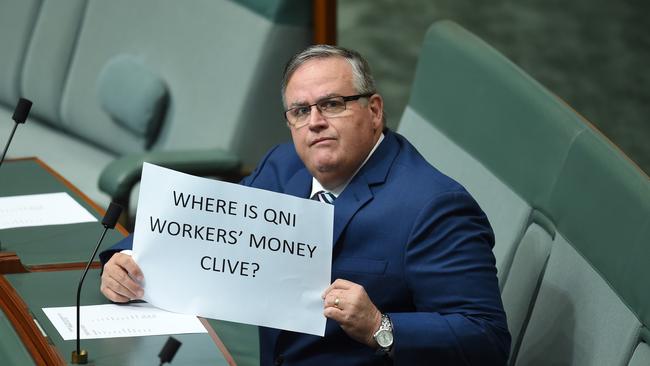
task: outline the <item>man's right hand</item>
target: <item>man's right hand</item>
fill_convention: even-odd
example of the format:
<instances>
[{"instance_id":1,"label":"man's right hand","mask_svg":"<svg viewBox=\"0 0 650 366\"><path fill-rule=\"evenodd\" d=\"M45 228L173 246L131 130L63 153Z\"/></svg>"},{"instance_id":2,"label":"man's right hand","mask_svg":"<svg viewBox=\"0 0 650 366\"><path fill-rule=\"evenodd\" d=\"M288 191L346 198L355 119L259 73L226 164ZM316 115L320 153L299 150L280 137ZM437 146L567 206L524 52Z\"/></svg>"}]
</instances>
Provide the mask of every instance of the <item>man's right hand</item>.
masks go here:
<instances>
[{"instance_id":1,"label":"man's right hand","mask_svg":"<svg viewBox=\"0 0 650 366\"><path fill-rule=\"evenodd\" d=\"M136 299L141 299L145 293L140 283L144 278L142 273L139 267L130 255L120 253L116 253L111 258L104 266L100 288L102 293L110 300L114 302L125 302Z\"/></svg>"}]
</instances>

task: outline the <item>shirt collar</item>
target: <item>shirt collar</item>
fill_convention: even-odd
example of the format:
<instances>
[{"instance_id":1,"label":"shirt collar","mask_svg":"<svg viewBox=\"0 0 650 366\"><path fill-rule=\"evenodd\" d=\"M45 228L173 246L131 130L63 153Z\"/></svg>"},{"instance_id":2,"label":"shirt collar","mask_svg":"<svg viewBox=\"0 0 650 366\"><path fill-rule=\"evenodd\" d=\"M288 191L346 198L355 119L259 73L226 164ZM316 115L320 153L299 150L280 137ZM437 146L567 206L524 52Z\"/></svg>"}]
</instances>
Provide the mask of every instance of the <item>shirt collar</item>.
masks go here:
<instances>
[{"instance_id":1,"label":"shirt collar","mask_svg":"<svg viewBox=\"0 0 650 366\"><path fill-rule=\"evenodd\" d=\"M331 190L326 190L322 185L316 178L312 177L312 187L311 192L309 197L313 197L314 194L320 191L327 191L333 194L337 197L341 194L350 182L367 162L373 154L384 138L384 133L382 133L373 148L364 161L357 169L353 175L343 184Z\"/></svg>"}]
</instances>

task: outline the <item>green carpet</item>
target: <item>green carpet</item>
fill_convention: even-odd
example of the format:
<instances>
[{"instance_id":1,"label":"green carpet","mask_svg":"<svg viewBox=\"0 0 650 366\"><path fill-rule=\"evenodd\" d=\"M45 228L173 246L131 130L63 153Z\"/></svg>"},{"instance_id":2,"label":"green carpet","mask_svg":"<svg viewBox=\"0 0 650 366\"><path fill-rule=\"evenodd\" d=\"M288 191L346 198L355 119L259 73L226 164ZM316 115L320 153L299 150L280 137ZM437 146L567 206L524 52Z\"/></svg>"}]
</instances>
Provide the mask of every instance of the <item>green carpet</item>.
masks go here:
<instances>
[{"instance_id":1,"label":"green carpet","mask_svg":"<svg viewBox=\"0 0 650 366\"><path fill-rule=\"evenodd\" d=\"M479 36L504 54L593 123L646 172L650 173L650 45L650 22L646 19L650 11L650 2L638 0L617 1L613 0L517 0L483 1L459 0L338 0L338 40L340 45L356 49L367 57L375 73L380 91L385 97L389 126L396 127L407 101L419 50L425 31L432 22L439 19L451 19Z\"/></svg>"}]
</instances>

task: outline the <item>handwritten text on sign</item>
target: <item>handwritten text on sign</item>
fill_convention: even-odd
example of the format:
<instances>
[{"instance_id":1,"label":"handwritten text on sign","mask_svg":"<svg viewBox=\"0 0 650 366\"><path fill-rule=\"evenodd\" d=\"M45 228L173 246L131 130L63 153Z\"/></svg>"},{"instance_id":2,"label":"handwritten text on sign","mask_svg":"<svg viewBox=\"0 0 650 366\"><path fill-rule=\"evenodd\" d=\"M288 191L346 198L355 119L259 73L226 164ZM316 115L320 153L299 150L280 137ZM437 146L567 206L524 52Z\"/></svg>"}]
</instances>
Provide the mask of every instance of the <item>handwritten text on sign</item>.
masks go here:
<instances>
[{"instance_id":1,"label":"handwritten text on sign","mask_svg":"<svg viewBox=\"0 0 650 366\"><path fill-rule=\"evenodd\" d=\"M160 308L171 311L319 335L324 335L325 325L320 294L330 284L333 222L333 206L309 200L234 184L196 177L145 163L142 176L133 246L134 257L145 275L145 300Z\"/></svg>"}]
</instances>

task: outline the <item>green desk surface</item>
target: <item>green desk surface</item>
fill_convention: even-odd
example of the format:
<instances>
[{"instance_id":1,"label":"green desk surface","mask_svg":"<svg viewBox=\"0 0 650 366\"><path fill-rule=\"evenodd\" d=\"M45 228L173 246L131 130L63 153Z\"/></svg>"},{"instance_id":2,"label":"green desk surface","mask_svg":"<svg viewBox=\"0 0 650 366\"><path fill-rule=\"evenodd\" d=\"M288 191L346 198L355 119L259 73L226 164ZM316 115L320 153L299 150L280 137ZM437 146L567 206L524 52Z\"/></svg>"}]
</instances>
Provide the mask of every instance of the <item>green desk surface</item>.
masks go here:
<instances>
[{"instance_id":1,"label":"green desk surface","mask_svg":"<svg viewBox=\"0 0 650 366\"><path fill-rule=\"evenodd\" d=\"M34 363L31 356L21 341L18 335L15 331L12 324L4 312L0 311L0 365L29 365Z\"/></svg>"},{"instance_id":2,"label":"green desk surface","mask_svg":"<svg viewBox=\"0 0 650 366\"><path fill-rule=\"evenodd\" d=\"M210 319L209 323L215 331L228 350L238 366L260 366L259 353L259 341L258 328L255 326Z\"/></svg>"},{"instance_id":3,"label":"green desk surface","mask_svg":"<svg viewBox=\"0 0 650 366\"><path fill-rule=\"evenodd\" d=\"M48 265L87 262L103 228L99 222L87 223L30 227L7 229L0 230L0 252L15 252L25 267L31 267ZM0 197L19 195L64 192L69 194L100 221L103 215L87 201L74 189L66 185L63 180L49 171L35 159L28 159L5 162L0 171ZM103 248L113 244L125 236L116 230L110 230L104 240Z\"/></svg>"},{"instance_id":4,"label":"green desk surface","mask_svg":"<svg viewBox=\"0 0 650 366\"><path fill-rule=\"evenodd\" d=\"M76 299L76 287L82 271L60 271L58 272L41 272L4 275L7 280L26 304L64 360L69 362L71 353L76 346L76 340L64 341L41 309L45 307L74 306ZM164 336L135 337L83 340L80 345L89 352L89 364L98 365L158 365L158 354L168 337ZM227 361L208 334L184 334L173 336L183 343L172 363L174 366L187 365L228 365ZM90 270L83 287L81 301L82 305L89 305L109 303L99 291L99 270ZM0 350L15 345L15 339L3 332L0 338ZM24 352L18 348L19 352L15 357L19 362L25 359Z\"/></svg>"}]
</instances>

